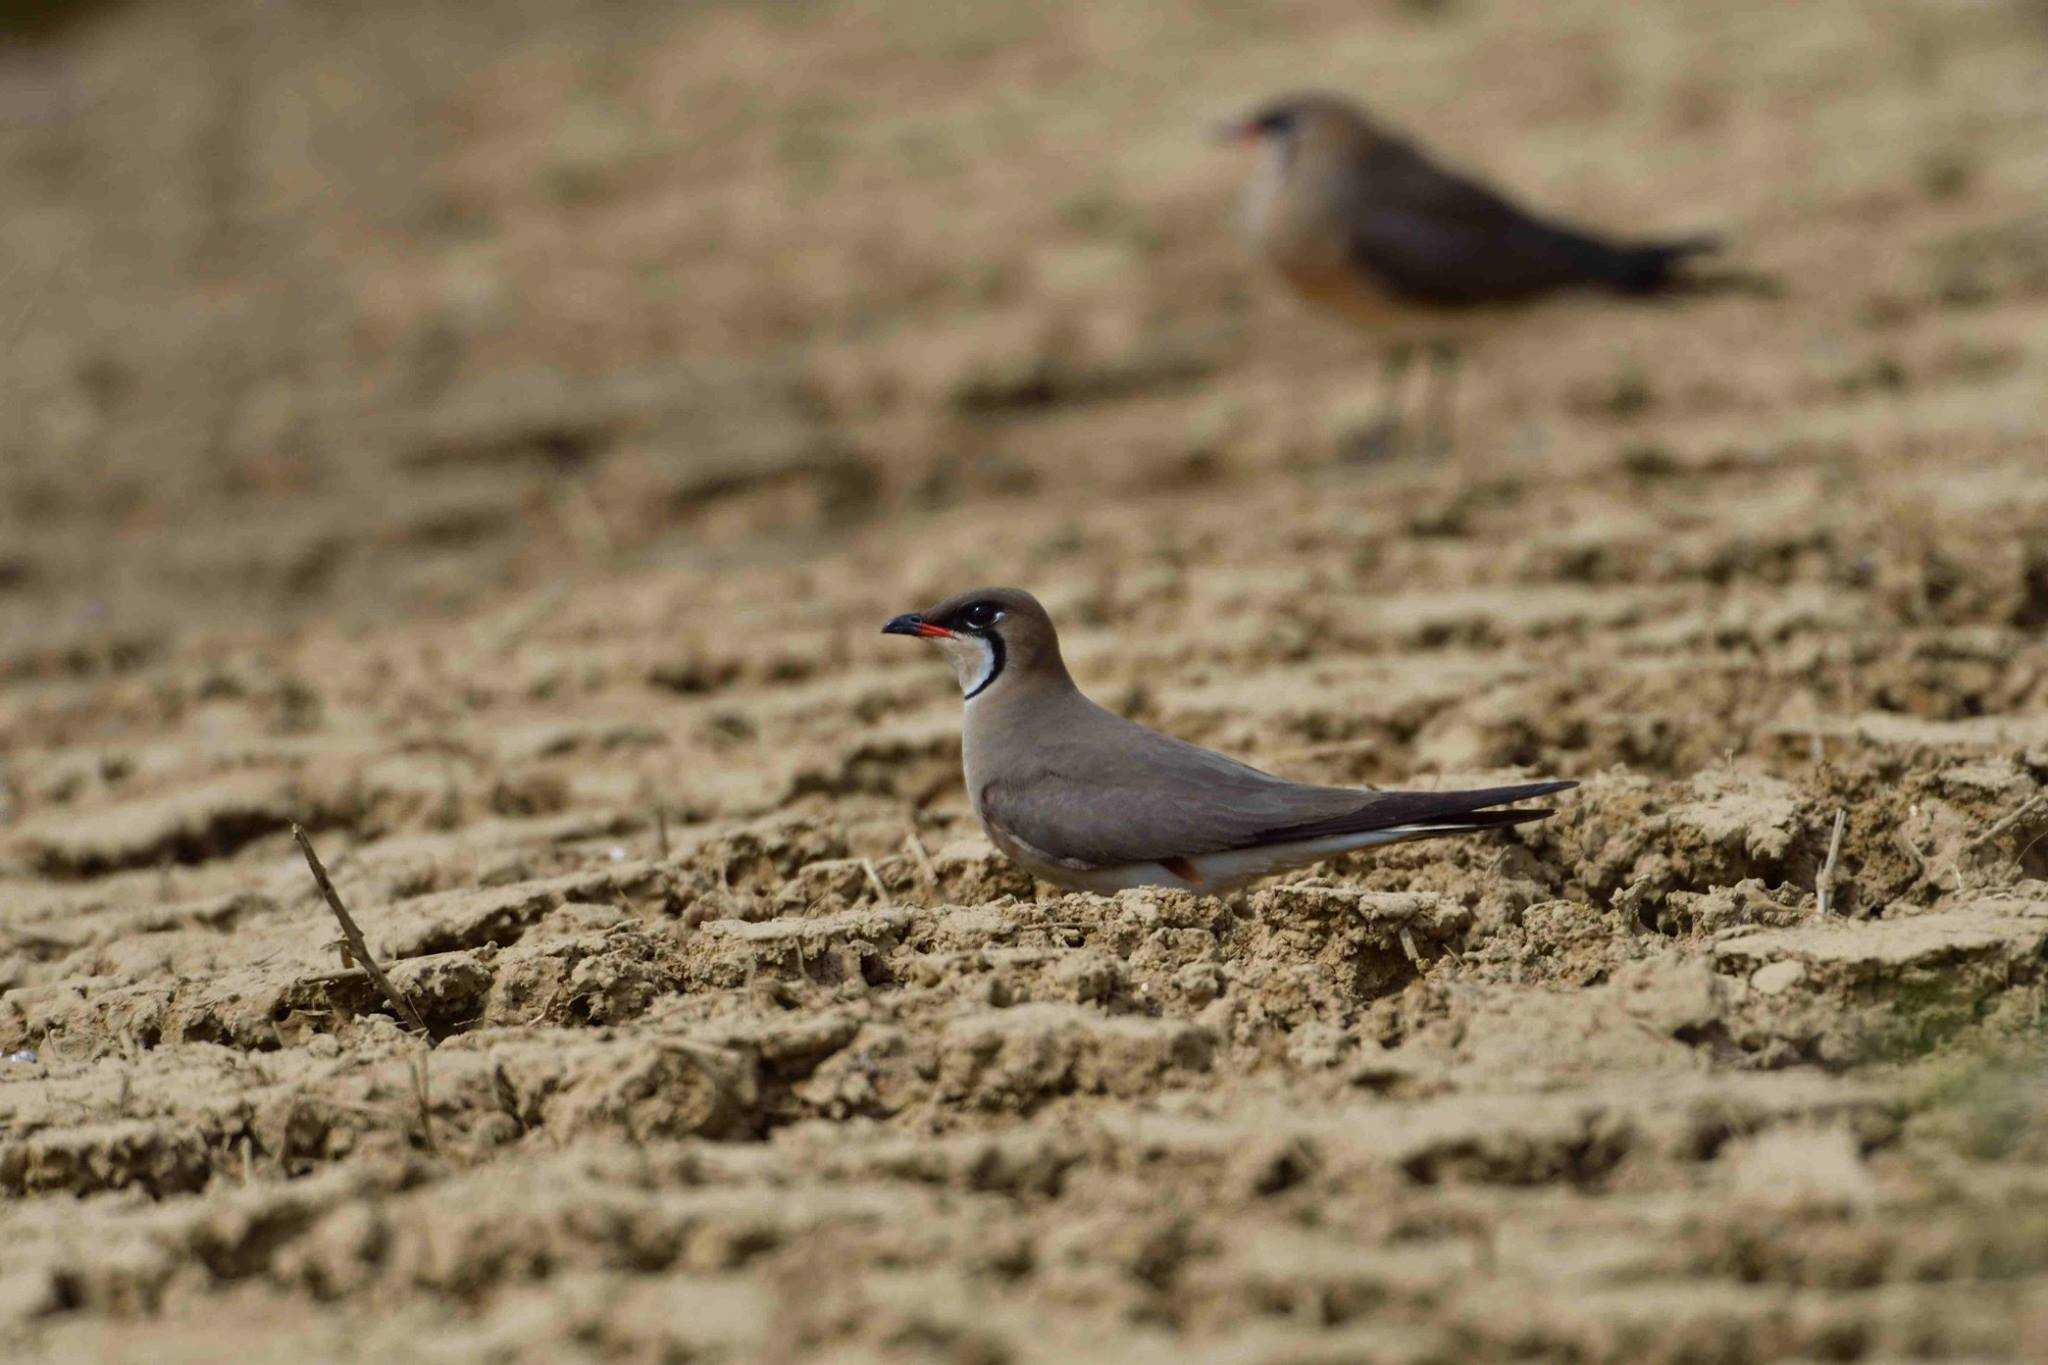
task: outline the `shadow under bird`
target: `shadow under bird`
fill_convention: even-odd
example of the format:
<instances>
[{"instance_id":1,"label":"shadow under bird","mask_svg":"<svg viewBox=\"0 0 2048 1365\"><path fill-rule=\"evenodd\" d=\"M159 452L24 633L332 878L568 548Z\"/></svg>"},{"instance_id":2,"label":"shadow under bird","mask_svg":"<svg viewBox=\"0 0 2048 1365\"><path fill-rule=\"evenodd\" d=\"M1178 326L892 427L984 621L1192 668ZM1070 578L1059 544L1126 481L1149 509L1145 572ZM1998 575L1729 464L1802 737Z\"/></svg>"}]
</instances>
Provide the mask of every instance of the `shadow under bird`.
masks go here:
<instances>
[{"instance_id":1,"label":"shadow under bird","mask_svg":"<svg viewBox=\"0 0 2048 1365\"><path fill-rule=\"evenodd\" d=\"M1425 418L1447 445L1457 337L1491 309L1573 289L1637 296L1659 293L1686 282L1681 263L1718 245L1711 236L1625 242L1539 216L1477 180L1446 168L1339 96L1306 92L1277 100L1222 129L1224 137L1256 146L1259 158L1245 195L1246 229L1255 253L1307 302L1391 335L1375 437L1383 444L1399 434L1399 389L1418 346L1427 347L1433 371Z\"/></svg>"},{"instance_id":2,"label":"shadow under bird","mask_svg":"<svg viewBox=\"0 0 2048 1365\"><path fill-rule=\"evenodd\" d=\"M932 641L951 661L965 697L962 752L966 786L975 812L995 847L1036 876L1066 888L1102 892L1152 885L1215 894L1265 876L1377 845L1501 828L1548 816L1550 808L1497 808L1575 787L1567 780L1457 791L1398 792L1293 783L1118 716L1086 698L1068 675L1051 618L1032 595L1014 588L986 588L955 595L925 612L896 616L882 630Z\"/></svg>"}]
</instances>

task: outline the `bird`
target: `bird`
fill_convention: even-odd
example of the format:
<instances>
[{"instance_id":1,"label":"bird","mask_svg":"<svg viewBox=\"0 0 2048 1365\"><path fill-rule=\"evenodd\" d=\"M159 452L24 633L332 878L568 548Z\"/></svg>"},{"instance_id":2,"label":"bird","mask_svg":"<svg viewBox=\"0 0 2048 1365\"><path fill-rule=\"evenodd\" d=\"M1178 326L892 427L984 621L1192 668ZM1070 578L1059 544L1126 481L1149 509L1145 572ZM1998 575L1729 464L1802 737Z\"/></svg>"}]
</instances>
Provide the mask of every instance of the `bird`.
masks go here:
<instances>
[{"instance_id":1,"label":"bird","mask_svg":"<svg viewBox=\"0 0 2048 1365\"><path fill-rule=\"evenodd\" d=\"M1685 284L1684 262L1720 246L1712 234L1627 242L1542 217L1475 179L1446 168L1340 95L1310 91L1279 98L1222 127L1224 138L1258 148L1258 161L1244 193L1245 230L1255 255L1309 304L1390 336L1376 419L1367 431L1372 454L1392 448L1402 432L1399 390L1419 348L1432 363L1423 423L1447 450L1459 336L1501 307L1576 288L1645 297Z\"/></svg>"},{"instance_id":2,"label":"bird","mask_svg":"<svg viewBox=\"0 0 2048 1365\"><path fill-rule=\"evenodd\" d=\"M1506 828L1555 813L1514 803L1567 790L1578 784L1558 780L1454 791L1387 791L1302 784L1286 780L1115 714L1084 696L1065 667L1052 618L1036 598L1022 589L994 587L957 593L925 611L894 616L882 633L928 639L951 661L963 694L962 760L965 785L975 814L996 849L1030 873L1065 889L1103 893L1154 886L1218 895L1269 875L1383 844Z\"/></svg>"}]
</instances>

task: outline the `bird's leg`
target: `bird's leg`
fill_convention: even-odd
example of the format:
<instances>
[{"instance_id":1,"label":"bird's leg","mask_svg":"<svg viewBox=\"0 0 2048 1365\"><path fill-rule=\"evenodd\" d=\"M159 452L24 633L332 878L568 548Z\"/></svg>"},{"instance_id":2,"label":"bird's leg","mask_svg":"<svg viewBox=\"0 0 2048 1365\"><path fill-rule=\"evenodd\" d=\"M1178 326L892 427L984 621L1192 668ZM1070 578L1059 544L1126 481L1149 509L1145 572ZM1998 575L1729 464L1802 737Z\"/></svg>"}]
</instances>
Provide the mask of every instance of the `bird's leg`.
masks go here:
<instances>
[{"instance_id":1,"label":"bird's leg","mask_svg":"<svg viewBox=\"0 0 2048 1365\"><path fill-rule=\"evenodd\" d=\"M1422 441L1426 453L1433 456L1446 456L1452 451L1457 377L1462 358L1455 342L1439 339L1428 346L1429 366L1423 400L1423 420Z\"/></svg>"},{"instance_id":2,"label":"bird's leg","mask_svg":"<svg viewBox=\"0 0 2048 1365\"><path fill-rule=\"evenodd\" d=\"M1359 461L1383 458L1393 454L1398 447L1404 426L1402 414L1402 392L1405 380L1413 364L1415 348L1411 342L1400 341L1389 345L1384 355L1379 390L1372 419L1366 427L1349 438L1343 453L1345 458Z\"/></svg>"}]
</instances>

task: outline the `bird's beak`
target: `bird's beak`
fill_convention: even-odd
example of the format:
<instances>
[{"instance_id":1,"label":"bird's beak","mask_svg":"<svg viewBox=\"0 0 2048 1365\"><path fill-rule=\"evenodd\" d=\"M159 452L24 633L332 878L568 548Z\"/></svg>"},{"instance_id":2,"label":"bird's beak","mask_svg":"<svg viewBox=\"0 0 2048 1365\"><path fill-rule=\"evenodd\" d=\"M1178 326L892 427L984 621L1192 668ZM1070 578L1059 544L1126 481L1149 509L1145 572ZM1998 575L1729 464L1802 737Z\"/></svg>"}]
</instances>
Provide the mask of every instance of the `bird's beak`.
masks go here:
<instances>
[{"instance_id":1,"label":"bird's beak","mask_svg":"<svg viewBox=\"0 0 2048 1365\"><path fill-rule=\"evenodd\" d=\"M950 638L954 635L952 631L924 620L917 613L898 615L885 624L882 633L904 635L925 638Z\"/></svg>"},{"instance_id":2,"label":"bird's beak","mask_svg":"<svg viewBox=\"0 0 2048 1365\"><path fill-rule=\"evenodd\" d=\"M1257 141L1260 135L1255 125L1247 120L1233 119L1213 126L1212 135L1215 141L1234 144L1247 144Z\"/></svg>"}]
</instances>

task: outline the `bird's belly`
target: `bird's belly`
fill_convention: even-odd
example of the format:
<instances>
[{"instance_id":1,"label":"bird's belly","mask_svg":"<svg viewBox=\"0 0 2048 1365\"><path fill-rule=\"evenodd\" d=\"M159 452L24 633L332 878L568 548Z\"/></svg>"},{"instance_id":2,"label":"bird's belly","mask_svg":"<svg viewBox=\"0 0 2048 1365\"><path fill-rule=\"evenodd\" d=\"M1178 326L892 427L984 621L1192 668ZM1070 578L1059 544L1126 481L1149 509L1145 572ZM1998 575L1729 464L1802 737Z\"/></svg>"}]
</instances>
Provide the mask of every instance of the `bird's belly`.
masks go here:
<instances>
[{"instance_id":1,"label":"bird's belly","mask_svg":"<svg viewBox=\"0 0 2048 1365\"><path fill-rule=\"evenodd\" d=\"M1184 890L1205 889L1176 875L1156 861L1083 869L1077 869L1019 857L1014 860L1035 876L1066 889L1107 895L1124 890L1148 887L1161 887Z\"/></svg>"},{"instance_id":2,"label":"bird's belly","mask_svg":"<svg viewBox=\"0 0 2048 1365\"><path fill-rule=\"evenodd\" d=\"M1177 880L1172 884L1209 893L1229 890L1270 875L1309 865L1356 850L1418 837L1408 828L1394 828L1212 853L1181 860L1185 869L1195 873L1193 880Z\"/></svg>"},{"instance_id":3,"label":"bird's belly","mask_svg":"<svg viewBox=\"0 0 2048 1365\"><path fill-rule=\"evenodd\" d=\"M1311 259L1291 259L1277 256L1273 263L1281 277L1305 303L1337 315L1358 326L1381 329L1411 321L1420 311L1393 296L1365 272Z\"/></svg>"},{"instance_id":4,"label":"bird's belly","mask_svg":"<svg viewBox=\"0 0 2048 1365\"><path fill-rule=\"evenodd\" d=\"M1160 864L1135 864L1128 868L1115 867L1101 868L1083 866L1056 858L1012 836L1000 826L984 817L977 806L976 812L986 834L999 852L1037 878L1065 888L1106 894L1139 886L1173 884L1167 880L1145 880L1128 874L1148 868L1162 879L1169 876Z\"/></svg>"},{"instance_id":5,"label":"bird's belly","mask_svg":"<svg viewBox=\"0 0 2048 1365\"><path fill-rule=\"evenodd\" d=\"M1437 307L1395 294L1367 270L1346 264L1334 264L1309 256L1297 259L1273 254L1269 263L1302 304L1389 341L1419 343L1462 340L1474 332L1491 330L1490 315L1498 311Z\"/></svg>"},{"instance_id":6,"label":"bird's belly","mask_svg":"<svg viewBox=\"0 0 2048 1365\"><path fill-rule=\"evenodd\" d=\"M1491 333L1526 310L1507 304L1477 307L1434 304L1395 293L1371 269L1329 249L1328 244L1287 231L1284 225L1277 225L1260 240L1265 262L1305 305L1392 340L1419 342L1464 340L1477 333Z\"/></svg>"},{"instance_id":7,"label":"bird's belly","mask_svg":"<svg viewBox=\"0 0 2048 1365\"><path fill-rule=\"evenodd\" d=\"M1415 827L1401 827L1176 858L1166 862L1151 861L1081 868L1056 860L989 827L989 833L999 850L1034 876L1067 889L1105 894L1134 888L1160 887L1218 895L1275 873L1298 868L1364 848L1421 837L1436 831Z\"/></svg>"}]
</instances>

